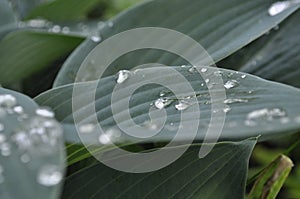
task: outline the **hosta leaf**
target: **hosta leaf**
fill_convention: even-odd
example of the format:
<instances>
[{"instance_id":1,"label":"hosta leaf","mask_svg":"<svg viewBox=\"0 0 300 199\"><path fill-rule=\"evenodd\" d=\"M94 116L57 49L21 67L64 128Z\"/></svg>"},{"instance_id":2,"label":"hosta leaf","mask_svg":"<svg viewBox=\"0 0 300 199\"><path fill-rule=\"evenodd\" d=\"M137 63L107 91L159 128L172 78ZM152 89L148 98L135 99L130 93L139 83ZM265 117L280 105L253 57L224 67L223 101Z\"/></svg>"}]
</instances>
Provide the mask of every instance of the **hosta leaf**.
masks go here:
<instances>
[{"instance_id":1,"label":"hosta leaf","mask_svg":"<svg viewBox=\"0 0 300 199\"><path fill-rule=\"evenodd\" d=\"M28 30L23 31L19 31L8 34L0 43L0 77L1 81L0 82L2 85L6 85L10 83L18 82L29 76L35 72L37 72L48 66L57 59L65 55L74 49L83 39L79 37L73 37L60 34L53 34L49 33L32 31Z\"/></svg>"},{"instance_id":2,"label":"hosta leaf","mask_svg":"<svg viewBox=\"0 0 300 199\"><path fill-rule=\"evenodd\" d=\"M0 184L0 197L4 199L17 198L22 198L27 199L38 198L55 199L60 195L61 189L61 181L64 175L65 161L64 144L61 136L62 134L60 126L56 121L51 118L40 115L47 109L38 108L37 104L29 98L21 94L1 88L0 89Z\"/></svg>"},{"instance_id":3,"label":"hosta leaf","mask_svg":"<svg viewBox=\"0 0 300 199\"><path fill-rule=\"evenodd\" d=\"M96 123L99 121L101 126L106 127L114 127L116 124L114 117L122 118L118 125L122 124L131 126L130 120L125 113L128 108L127 97L130 97L130 115L133 119L135 123L140 124L149 120L149 108L155 108L154 104L160 97L160 92L165 92L166 88L159 85L151 84L144 86L139 86L145 81L159 82L166 79L167 86L173 86L182 89L186 84L190 84L193 88L197 97L198 103L192 105L182 112L177 110L175 107L179 103L177 99L181 100L192 96L190 92L185 90L181 91L180 95L176 97L171 93L167 97L171 100L169 105L165 107L168 114L166 122L166 126L170 124L174 125L172 129L165 127L160 134L152 137L150 141L157 140L161 141L165 140L169 141L174 135L180 122L181 113L188 113L186 120L192 123L199 121L199 127L197 137L198 140L203 140L209 125L211 118L215 114L226 112L226 118L224 127L221 136L222 140L247 138L260 135L265 139L271 136L280 135L297 131L300 126L299 119L300 111L294 107L299 107L300 93L298 89L281 84L264 80L254 76L224 69L220 69L224 83L227 99L222 98L222 94L223 82L220 88L214 81L220 76L213 67L208 67L206 73L208 75L205 83L198 73L189 72L191 68L173 67L189 81L183 81L173 74L170 74L169 67L154 67L152 68L138 70L140 74L132 72L131 77L122 84L117 85L115 76L111 76L104 78L97 82L95 88L95 82L76 83L81 93L79 96L72 96L74 85L72 84L56 88L48 91L42 94L35 99L40 105L52 107L55 112L58 119L66 124L73 124L74 120L73 115L77 116L77 122L90 123ZM192 139L193 133L190 128L185 129L184 139ZM95 104L86 102L87 98L95 92ZM112 105L119 107L118 113L112 115ZM92 109L93 110L94 105L97 113L98 120L94 121ZM74 107L74 101L80 102L80 106L76 108L72 111L72 104ZM129 88L139 88L131 95ZM218 115L215 119L222 123L222 116ZM113 92L115 86L121 86L122 89ZM214 110L211 108L217 104L221 105ZM212 95L218 95L211 103ZM158 116L157 121L162 120L164 116ZM210 94L205 84L211 87ZM112 103L112 92L116 97ZM200 113L196 110L200 108ZM97 88L96 94L94 89Z\"/></svg>"},{"instance_id":4,"label":"hosta leaf","mask_svg":"<svg viewBox=\"0 0 300 199\"><path fill-rule=\"evenodd\" d=\"M300 17L300 12L297 11L279 26L274 30L272 30L269 34L264 36L220 63L218 65L222 67L230 68L234 64L235 69L260 76L260 77L300 87L300 82L298 77L300 72L298 66L300 62L299 49L300 51L300 30L298 24Z\"/></svg>"},{"instance_id":5,"label":"hosta leaf","mask_svg":"<svg viewBox=\"0 0 300 199\"><path fill-rule=\"evenodd\" d=\"M199 145L194 145L178 160L167 167L155 172L139 174L124 173L104 166L100 164L86 168L75 174L67 178L64 189L63 198L108 198L179 198L201 198L205 199L214 198L244 198L244 190L249 157L255 144L255 140L245 140L245 141L233 143L221 143L216 145L212 152L202 159L198 159L198 155ZM173 149L164 149L168 151Z\"/></svg>"},{"instance_id":6,"label":"hosta leaf","mask_svg":"<svg viewBox=\"0 0 300 199\"><path fill-rule=\"evenodd\" d=\"M0 39L6 34L10 31L17 28L17 19L14 13L7 0L2 0L0 3Z\"/></svg>"},{"instance_id":7,"label":"hosta leaf","mask_svg":"<svg viewBox=\"0 0 300 199\"><path fill-rule=\"evenodd\" d=\"M270 0L237 1L239 0L221 1L216 0L207 2L203 0L174 0L171 5L168 0L155 0L153 1L148 1L115 17L101 32L102 39L105 39L111 36L126 30L142 27L160 27L175 30L185 34L191 37L202 45L216 62L229 55L257 38L279 23L298 8L298 5L279 14L272 17L268 15L268 9L274 1ZM114 64L117 67L111 68L110 74L114 73L121 68L126 69L132 68L139 64L154 63L161 63L167 65L179 65L186 62L171 54L156 50L143 50L130 53L118 59ZM54 85L57 86L74 82L74 77L79 67L83 60L82 57L86 57L91 50L98 43L85 42L79 48L68 60L59 74ZM174 44L179 44L181 41L173 41ZM161 38L157 38L157 41L152 41L159 43ZM186 47L186 52L192 47Z\"/></svg>"}]
</instances>

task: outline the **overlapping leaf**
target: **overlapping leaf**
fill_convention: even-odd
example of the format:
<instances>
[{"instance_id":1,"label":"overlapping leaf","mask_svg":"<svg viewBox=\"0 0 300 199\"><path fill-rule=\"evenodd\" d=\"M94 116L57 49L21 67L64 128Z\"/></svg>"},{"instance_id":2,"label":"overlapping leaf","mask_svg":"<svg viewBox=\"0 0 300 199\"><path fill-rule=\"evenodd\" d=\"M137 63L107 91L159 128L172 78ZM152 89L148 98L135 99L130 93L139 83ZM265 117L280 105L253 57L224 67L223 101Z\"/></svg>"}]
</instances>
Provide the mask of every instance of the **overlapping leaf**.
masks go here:
<instances>
[{"instance_id":1,"label":"overlapping leaf","mask_svg":"<svg viewBox=\"0 0 300 199\"><path fill-rule=\"evenodd\" d=\"M57 124L55 121L44 118L39 118L35 113L38 107L36 103L28 97L16 92L0 88L0 96L1 100L0 113L0 122L1 126L0 135L0 179L1 183L0 190L0 197L4 199L17 198L22 198L26 199L39 198L56 199L60 194L61 190L61 186L60 182L64 174L65 162L65 154L61 134L59 134L57 145L55 145L55 150L47 145L53 137L49 132L44 132L43 123L47 121L50 124ZM40 128L39 135L37 135L33 128L33 121L39 121L35 128ZM43 135L47 139L43 141L40 139ZM52 126L53 133L56 127Z\"/></svg>"}]
</instances>

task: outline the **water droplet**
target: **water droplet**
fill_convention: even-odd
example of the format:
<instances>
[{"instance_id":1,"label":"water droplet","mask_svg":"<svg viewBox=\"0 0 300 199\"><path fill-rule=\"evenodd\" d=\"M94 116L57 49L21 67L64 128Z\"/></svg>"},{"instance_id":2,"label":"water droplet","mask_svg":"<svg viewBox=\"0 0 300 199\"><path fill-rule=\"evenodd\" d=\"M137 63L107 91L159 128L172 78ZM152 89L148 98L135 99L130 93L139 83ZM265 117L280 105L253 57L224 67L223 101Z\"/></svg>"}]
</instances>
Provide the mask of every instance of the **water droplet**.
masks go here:
<instances>
[{"instance_id":1,"label":"water droplet","mask_svg":"<svg viewBox=\"0 0 300 199\"><path fill-rule=\"evenodd\" d=\"M142 126L149 129L153 130L157 130L158 128L157 124L156 124L149 120L147 120L143 122Z\"/></svg>"},{"instance_id":2,"label":"water droplet","mask_svg":"<svg viewBox=\"0 0 300 199\"><path fill-rule=\"evenodd\" d=\"M29 148L29 146L30 148L32 143L29 137L26 132L22 131L21 132L17 132L13 137L13 139L20 149L25 150Z\"/></svg>"},{"instance_id":3,"label":"water droplet","mask_svg":"<svg viewBox=\"0 0 300 199\"><path fill-rule=\"evenodd\" d=\"M222 71L215 71L213 74L218 77L222 76Z\"/></svg>"},{"instance_id":4,"label":"water droplet","mask_svg":"<svg viewBox=\"0 0 300 199\"><path fill-rule=\"evenodd\" d=\"M46 165L42 167L39 172L37 178L38 183L45 186L52 186L56 185L61 182L61 181L63 177L62 173L58 167L59 166L53 165Z\"/></svg>"},{"instance_id":5,"label":"water droplet","mask_svg":"<svg viewBox=\"0 0 300 199\"><path fill-rule=\"evenodd\" d=\"M102 144L109 144L111 141L111 136L108 134L101 134L99 137L99 142Z\"/></svg>"},{"instance_id":6,"label":"water droplet","mask_svg":"<svg viewBox=\"0 0 300 199\"><path fill-rule=\"evenodd\" d=\"M101 37L99 36L91 36L91 40L94 42L96 42L96 43L101 41Z\"/></svg>"},{"instance_id":7,"label":"water droplet","mask_svg":"<svg viewBox=\"0 0 300 199\"><path fill-rule=\"evenodd\" d=\"M105 27L105 22L101 21L100 20L97 24L98 29L101 29Z\"/></svg>"},{"instance_id":8,"label":"water droplet","mask_svg":"<svg viewBox=\"0 0 300 199\"><path fill-rule=\"evenodd\" d=\"M295 122L298 123L300 123L300 116L299 116L295 118Z\"/></svg>"},{"instance_id":9,"label":"water droplet","mask_svg":"<svg viewBox=\"0 0 300 199\"><path fill-rule=\"evenodd\" d=\"M286 116L286 112L278 108L269 109L265 108L263 109L261 109L250 112L247 116L247 119L251 120L265 118L268 120L273 120L274 118L278 118Z\"/></svg>"},{"instance_id":10,"label":"water droplet","mask_svg":"<svg viewBox=\"0 0 300 199\"><path fill-rule=\"evenodd\" d=\"M241 78L244 79L248 76L244 74L245 75L241 75Z\"/></svg>"},{"instance_id":11,"label":"water droplet","mask_svg":"<svg viewBox=\"0 0 300 199\"><path fill-rule=\"evenodd\" d=\"M190 73L194 73L198 72L195 66L191 66L188 70Z\"/></svg>"},{"instance_id":12,"label":"water droplet","mask_svg":"<svg viewBox=\"0 0 300 199\"><path fill-rule=\"evenodd\" d=\"M28 154L23 154L20 158L21 162L26 163L30 162L31 158Z\"/></svg>"},{"instance_id":13,"label":"water droplet","mask_svg":"<svg viewBox=\"0 0 300 199\"><path fill-rule=\"evenodd\" d=\"M48 23L49 22L43 19L34 19L32 20L27 21L27 25L30 27L37 28L41 28L46 27L46 26Z\"/></svg>"},{"instance_id":14,"label":"water droplet","mask_svg":"<svg viewBox=\"0 0 300 199\"><path fill-rule=\"evenodd\" d=\"M271 5L271 6L268 10L268 12L270 16L274 16L279 14L291 7L292 3L291 1L281 1L277 2Z\"/></svg>"},{"instance_id":15,"label":"water droplet","mask_svg":"<svg viewBox=\"0 0 300 199\"><path fill-rule=\"evenodd\" d=\"M10 144L6 143L3 143L0 147L1 152L2 156L9 156L11 153L11 148Z\"/></svg>"},{"instance_id":16,"label":"water droplet","mask_svg":"<svg viewBox=\"0 0 300 199\"><path fill-rule=\"evenodd\" d=\"M36 111L35 111L37 115L47 118L54 118L55 115L53 111L49 108L45 107L41 107L41 108L36 109Z\"/></svg>"},{"instance_id":17,"label":"water droplet","mask_svg":"<svg viewBox=\"0 0 300 199\"><path fill-rule=\"evenodd\" d=\"M108 27L110 27L110 28L114 26L114 23L112 21L108 21L110 22L107 22Z\"/></svg>"},{"instance_id":18,"label":"water droplet","mask_svg":"<svg viewBox=\"0 0 300 199\"><path fill-rule=\"evenodd\" d=\"M70 28L65 26L65 27L62 28L62 33L67 34L70 32Z\"/></svg>"},{"instance_id":19,"label":"water droplet","mask_svg":"<svg viewBox=\"0 0 300 199\"><path fill-rule=\"evenodd\" d=\"M90 133L94 131L95 127L95 125L93 124L84 124L79 127L79 132L81 133L85 133L83 134L87 133Z\"/></svg>"},{"instance_id":20,"label":"water droplet","mask_svg":"<svg viewBox=\"0 0 300 199\"><path fill-rule=\"evenodd\" d=\"M246 99L226 99L225 98L224 103L228 104L237 103L245 103L249 101Z\"/></svg>"},{"instance_id":21,"label":"water droplet","mask_svg":"<svg viewBox=\"0 0 300 199\"><path fill-rule=\"evenodd\" d=\"M54 25L51 30L51 31L55 33L59 33L61 31L61 27L58 25Z\"/></svg>"},{"instance_id":22,"label":"water droplet","mask_svg":"<svg viewBox=\"0 0 300 199\"><path fill-rule=\"evenodd\" d=\"M202 68L201 71L203 73L207 72L208 69L206 68Z\"/></svg>"},{"instance_id":23,"label":"water droplet","mask_svg":"<svg viewBox=\"0 0 300 199\"><path fill-rule=\"evenodd\" d=\"M175 104L175 108L180 111L186 110L186 109L190 107L190 104L184 101L180 101L176 106Z\"/></svg>"},{"instance_id":24,"label":"water droplet","mask_svg":"<svg viewBox=\"0 0 300 199\"><path fill-rule=\"evenodd\" d=\"M159 109L162 109L166 107L172 103L174 101L167 98L160 98L158 99L154 102L155 107Z\"/></svg>"},{"instance_id":25,"label":"water droplet","mask_svg":"<svg viewBox=\"0 0 300 199\"><path fill-rule=\"evenodd\" d=\"M24 111L23 107L21 106L15 106L13 109L14 112L18 114L22 114Z\"/></svg>"},{"instance_id":26,"label":"water droplet","mask_svg":"<svg viewBox=\"0 0 300 199\"><path fill-rule=\"evenodd\" d=\"M282 118L281 117L280 121L282 124L286 124L290 122L290 119L286 117Z\"/></svg>"},{"instance_id":27,"label":"water droplet","mask_svg":"<svg viewBox=\"0 0 300 199\"><path fill-rule=\"evenodd\" d=\"M179 128L178 127L174 125L175 124L171 122L170 124L165 125L165 128L169 131L175 131Z\"/></svg>"},{"instance_id":28,"label":"water droplet","mask_svg":"<svg viewBox=\"0 0 300 199\"><path fill-rule=\"evenodd\" d=\"M3 94L5 95L0 95L0 107L11 108L15 106L17 102L16 98L14 96L7 94Z\"/></svg>"},{"instance_id":29,"label":"water droplet","mask_svg":"<svg viewBox=\"0 0 300 199\"><path fill-rule=\"evenodd\" d=\"M6 141L6 136L4 134L0 134L0 145Z\"/></svg>"},{"instance_id":30,"label":"water droplet","mask_svg":"<svg viewBox=\"0 0 300 199\"><path fill-rule=\"evenodd\" d=\"M250 120L246 120L245 123L246 126L248 126L252 127L257 125L258 124L254 121Z\"/></svg>"},{"instance_id":31,"label":"water droplet","mask_svg":"<svg viewBox=\"0 0 300 199\"><path fill-rule=\"evenodd\" d=\"M130 75L130 71L126 70L120 70L117 75L117 83L120 84L124 82L128 79Z\"/></svg>"},{"instance_id":32,"label":"water droplet","mask_svg":"<svg viewBox=\"0 0 300 199\"><path fill-rule=\"evenodd\" d=\"M205 82L208 83L211 81L209 79L205 79Z\"/></svg>"},{"instance_id":33,"label":"water droplet","mask_svg":"<svg viewBox=\"0 0 300 199\"><path fill-rule=\"evenodd\" d=\"M240 84L235 80L231 80L227 81L224 85L224 86L226 89L230 89L238 86Z\"/></svg>"},{"instance_id":34,"label":"water droplet","mask_svg":"<svg viewBox=\"0 0 300 199\"><path fill-rule=\"evenodd\" d=\"M32 147L37 148L41 151L52 153L50 152L55 151L58 143L61 139L62 133L62 129L59 123L54 120L49 118L39 117L34 117L29 120L26 131L32 144Z\"/></svg>"},{"instance_id":35,"label":"water droplet","mask_svg":"<svg viewBox=\"0 0 300 199\"><path fill-rule=\"evenodd\" d=\"M229 106L226 106L223 110L224 113L227 113L232 110L231 109Z\"/></svg>"}]
</instances>

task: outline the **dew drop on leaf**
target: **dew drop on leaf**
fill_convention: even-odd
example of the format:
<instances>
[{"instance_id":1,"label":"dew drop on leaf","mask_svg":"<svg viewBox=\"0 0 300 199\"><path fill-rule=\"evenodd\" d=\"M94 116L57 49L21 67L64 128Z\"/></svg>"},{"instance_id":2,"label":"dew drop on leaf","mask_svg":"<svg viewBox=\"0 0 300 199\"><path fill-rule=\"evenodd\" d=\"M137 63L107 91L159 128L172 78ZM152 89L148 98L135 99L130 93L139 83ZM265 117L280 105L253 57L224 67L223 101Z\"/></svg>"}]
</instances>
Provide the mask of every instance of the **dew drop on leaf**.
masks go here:
<instances>
[{"instance_id":1,"label":"dew drop on leaf","mask_svg":"<svg viewBox=\"0 0 300 199\"><path fill-rule=\"evenodd\" d=\"M111 136L108 134L101 134L98 139L100 140L98 141L102 144L109 144L111 141Z\"/></svg>"},{"instance_id":2,"label":"dew drop on leaf","mask_svg":"<svg viewBox=\"0 0 300 199\"><path fill-rule=\"evenodd\" d=\"M161 98L157 99L154 103L155 107L159 109L162 109L166 107L172 103L173 101L173 100L166 98Z\"/></svg>"},{"instance_id":3,"label":"dew drop on leaf","mask_svg":"<svg viewBox=\"0 0 300 199\"><path fill-rule=\"evenodd\" d=\"M101 41L101 37L99 36L91 36L91 40L94 42L96 42L96 43Z\"/></svg>"},{"instance_id":4,"label":"dew drop on leaf","mask_svg":"<svg viewBox=\"0 0 300 199\"><path fill-rule=\"evenodd\" d=\"M0 147L2 157L3 156L10 156L11 152L11 147L9 143L3 143Z\"/></svg>"},{"instance_id":5,"label":"dew drop on leaf","mask_svg":"<svg viewBox=\"0 0 300 199\"><path fill-rule=\"evenodd\" d=\"M70 28L66 26L62 28L62 33L64 34L68 34L70 32Z\"/></svg>"},{"instance_id":6,"label":"dew drop on leaf","mask_svg":"<svg viewBox=\"0 0 300 199\"><path fill-rule=\"evenodd\" d=\"M44 186L52 186L56 185L61 182L61 181L63 177L62 173L58 167L59 166L53 165L46 165L42 167L38 173L37 180L38 183Z\"/></svg>"},{"instance_id":7,"label":"dew drop on leaf","mask_svg":"<svg viewBox=\"0 0 300 199\"><path fill-rule=\"evenodd\" d=\"M114 26L114 23L112 21L108 21L110 22L107 22L108 27L110 27L110 28Z\"/></svg>"},{"instance_id":8,"label":"dew drop on leaf","mask_svg":"<svg viewBox=\"0 0 300 199\"><path fill-rule=\"evenodd\" d=\"M53 33L59 33L61 31L61 27L58 25L54 25L51 30Z\"/></svg>"},{"instance_id":9,"label":"dew drop on leaf","mask_svg":"<svg viewBox=\"0 0 300 199\"><path fill-rule=\"evenodd\" d=\"M240 103L245 103L249 101L246 99L241 99L235 98L237 99L225 99L224 102L225 104Z\"/></svg>"},{"instance_id":10,"label":"dew drop on leaf","mask_svg":"<svg viewBox=\"0 0 300 199\"><path fill-rule=\"evenodd\" d=\"M120 84L124 82L128 79L130 75L130 71L126 70L120 70L117 75L117 83Z\"/></svg>"},{"instance_id":11,"label":"dew drop on leaf","mask_svg":"<svg viewBox=\"0 0 300 199\"><path fill-rule=\"evenodd\" d=\"M207 72L208 69L206 68L202 68L201 71L203 73Z\"/></svg>"},{"instance_id":12,"label":"dew drop on leaf","mask_svg":"<svg viewBox=\"0 0 300 199\"><path fill-rule=\"evenodd\" d=\"M21 106L15 106L13 109L14 112L18 114L22 114L24 111L23 107Z\"/></svg>"},{"instance_id":13,"label":"dew drop on leaf","mask_svg":"<svg viewBox=\"0 0 300 199\"><path fill-rule=\"evenodd\" d=\"M225 113L229 113L227 112L231 111L231 108L228 106L224 108L223 111Z\"/></svg>"},{"instance_id":14,"label":"dew drop on leaf","mask_svg":"<svg viewBox=\"0 0 300 199\"><path fill-rule=\"evenodd\" d=\"M186 110L186 109L190 107L190 104L184 101L180 101L176 106L175 104L175 108L180 111Z\"/></svg>"},{"instance_id":15,"label":"dew drop on leaf","mask_svg":"<svg viewBox=\"0 0 300 199\"><path fill-rule=\"evenodd\" d=\"M286 10L287 9L291 7L292 3L289 1L281 1L277 2L271 5L271 6L268 10L268 12L270 16L274 16L279 14Z\"/></svg>"},{"instance_id":16,"label":"dew drop on leaf","mask_svg":"<svg viewBox=\"0 0 300 199\"><path fill-rule=\"evenodd\" d=\"M83 124L79 126L79 132L84 134L93 132L95 128L95 125L93 124L87 123L89 124Z\"/></svg>"},{"instance_id":17,"label":"dew drop on leaf","mask_svg":"<svg viewBox=\"0 0 300 199\"><path fill-rule=\"evenodd\" d=\"M235 80L231 80L227 81L224 85L224 86L226 89L230 89L238 86L240 84Z\"/></svg>"},{"instance_id":18,"label":"dew drop on leaf","mask_svg":"<svg viewBox=\"0 0 300 199\"><path fill-rule=\"evenodd\" d=\"M46 107L42 107L37 109L36 110L36 114L43 117L48 118L54 118L55 115L53 111Z\"/></svg>"},{"instance_id":19,"label":"dew drop on leaf","mask_svg":"<svg viewBox=\"0 0 300 199\"><path fill-rule=\"evenodd\" d=\"M7 94L3 94L5 95L0 95L0 107L9 108L10 108L14 107L17 103L17 101L15 97L11 95Z\"/></svg>"}]
</instances>

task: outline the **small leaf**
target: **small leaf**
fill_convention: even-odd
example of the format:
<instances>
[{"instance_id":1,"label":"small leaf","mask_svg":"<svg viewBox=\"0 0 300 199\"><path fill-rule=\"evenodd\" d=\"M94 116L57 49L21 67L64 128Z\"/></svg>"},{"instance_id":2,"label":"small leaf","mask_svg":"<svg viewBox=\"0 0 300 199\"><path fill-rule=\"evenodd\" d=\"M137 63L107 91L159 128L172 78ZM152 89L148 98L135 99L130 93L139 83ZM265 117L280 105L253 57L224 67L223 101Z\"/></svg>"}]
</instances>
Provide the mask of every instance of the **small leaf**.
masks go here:
<instances>
[{"instance_id":1,"label":"small leaf","mask_svg":"<svg viewBox=\"0 0 300 199\"><path fill-rule=\"evenodd\" d=\"M281 155L273 161L270 165L263 170L254 184L249 194L248 199L275 199L280 190L287 178L293 166L293 163L287 156Z\"/></svg>"}]
</instances>

